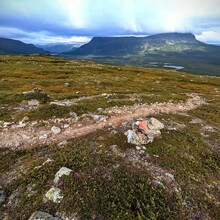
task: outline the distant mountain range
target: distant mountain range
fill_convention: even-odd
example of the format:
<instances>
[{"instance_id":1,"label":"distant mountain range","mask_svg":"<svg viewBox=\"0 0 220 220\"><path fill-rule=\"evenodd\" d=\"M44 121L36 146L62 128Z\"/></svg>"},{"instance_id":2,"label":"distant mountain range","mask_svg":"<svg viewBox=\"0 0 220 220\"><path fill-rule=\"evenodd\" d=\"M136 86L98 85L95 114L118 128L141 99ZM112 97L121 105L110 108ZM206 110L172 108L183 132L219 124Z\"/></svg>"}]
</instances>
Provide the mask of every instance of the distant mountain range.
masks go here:
<instances>
[{"instance_id":1,"label":"distant mountain range","mask_svg":"<svg viewBox=\"0 0 220 220\"><path fill-rule=\"evenodd\" d=\"M135 65L147 67L176 69L179 70L198 74L215 75L220 76L220 46L206 44L197 40L193 34L189 33L168 33L164 34L159 34L146 37L93 37L89 43L85 44L78 48L76 48L71 44L66 44L46 45L40 48L32 44L26 44L20 41L4 38L0 38L0 54L58 54L61 56L74 59L86 59L103 63L119 65Z\"/></svg>"},{"instance_id":2,"label":"distant mountain range","mask_svg":"<svg viewBox=\"0 0 220 220\"><path fill-rule=\"evenodd\" d=\"M173 53L186 54L191 53L189 54L200 55L207 53L220 52L220 48L218 46L210 45L205 44L197 40L193 34L188 33L184 34L180 33L170 33L166 34L162 34L154 35L146 37L94 37L89 43L84 45L73 51L68 52L64 54L71 55L75 55L86 56L90 55L99 56L114 56L137 55L146 55L150 54L154 55L157 54L164 55Z\"/></svg>"},{"instance_id":3,"label":"distant mountain range","mask_svg":"<svg viewBox=\"0 0 220 220\"><path fill-rule=\"evenodd\" d=\"M0 38L0 54L46 54L50 52L44 50L44 49L36 47L35 45L31 44L27 44L20 41L6 38Z\"/></svg>"},{"instance_id":4,"label":"distant mountain range","mask_svg":"<svg viewBox=\"0 0 220 220\"><path fill-rule=\"evenodd\" d=\"M176 69L194 73L216 75L220 76L220 47L218 46L205 44L197 40L193 34L189 33L168 33L164 34L159 34L146 37L95 37L88 43L75 50L63 54L63 56L71 57L74 59L86 59L106 63L120 65L137 65L147 67L165 68Z\"/></svg>"},{"instance_id":5,"label":"distant mountain range","mask_svg":"<svg viewBox=\"0 0 220 220\"><path fill-rule=\"evenodd\" d=\"M74 44L47 44L49 45L39 46L39 47L50 52L50 53L54 53L57 54L66 52L71 51L73 51L78 48L77 46L76 48Z\"/></svg>"}]
</instances>

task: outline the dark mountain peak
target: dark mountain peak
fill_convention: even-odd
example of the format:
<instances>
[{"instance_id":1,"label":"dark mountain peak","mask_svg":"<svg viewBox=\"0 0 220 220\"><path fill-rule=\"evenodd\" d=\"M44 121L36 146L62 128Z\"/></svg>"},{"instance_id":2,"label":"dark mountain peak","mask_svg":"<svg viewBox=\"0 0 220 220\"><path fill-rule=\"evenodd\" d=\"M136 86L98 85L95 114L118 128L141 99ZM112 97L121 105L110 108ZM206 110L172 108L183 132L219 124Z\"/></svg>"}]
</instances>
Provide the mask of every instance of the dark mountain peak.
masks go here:
<instances>
[{"instance_id":1,"label":"dark mountain peak","mask_svg":"<svg viewBox=\"0 0 220 220\"><path fill-rule=\"evenodd\" d=\"M32 44L27 44L22 42L18 40L16 40L5 38L0 38L0 53L5 54L45 54L49 52L44 50L40 48L39 48Z\"/></svg>"}]
</instances>

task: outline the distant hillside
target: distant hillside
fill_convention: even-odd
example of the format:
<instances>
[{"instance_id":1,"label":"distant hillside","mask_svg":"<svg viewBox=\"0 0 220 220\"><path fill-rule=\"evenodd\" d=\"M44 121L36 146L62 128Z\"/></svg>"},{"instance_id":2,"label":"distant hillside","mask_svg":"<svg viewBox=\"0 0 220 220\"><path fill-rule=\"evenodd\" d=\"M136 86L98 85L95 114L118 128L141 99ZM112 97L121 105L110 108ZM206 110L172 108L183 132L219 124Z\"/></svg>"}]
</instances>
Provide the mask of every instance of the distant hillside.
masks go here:
<instances>
[{"instance_id":1,"label":"distant hillside","mask_svg":"<svg viewBox=\"0 0 220 220\"><path fill-rule=\"evenodd\" d=\"M187 33L168 33L166 34L159 34L146 37L95 37L88 43L73 51L67 53L63 53L63 56L68 56L77 59L86 59L106 63L120 65L134 65L158 68L167 68L176 69L198 74L220 75L220 47L203 43L197 40L193 34Z\"/></svg>"},{"instance_id":2,"label":"distant hillside","mask_svg":"<svg viewBox=\"0 0 220 220\"><path fill-rule=\"evenodd\" d=\"M160 52L184 52L190 50L190 51L194 50L198 50L203 51L204 44L195 39L195 36L191 34L169 33L167 34L162 34L154 35L146 37L94 37L89 43L82 46L76 50L65 54L82 55L103 55L112 56L136 54L148 54L146 53L154 54Z\"/></svg>"},{"instance_id":3,"label":"distant hillside","mask_svg":"<svg viewBox=\"0 0 220 220\"><path fill-rule=\"evenodd\" d=\"M0 38L0 54L45 54L50 52L43 50L45 49L39 48L37 47L32 44L26 44L20 41L6 38Z\"/></svg>"},{"instance_id":4,"label":"distant hillside","mask_svg":"<svg viewBox=\"0 0 220 220\"><path fill-rule=\"evenodd\" d=\"M75 47L74 44L53 44L51 45L52 44L48 45L40 46L39 47L48 51L52 53L62 53L70 51L73 51L77 49L79 47Z\"/></svg>"}]
</instances>

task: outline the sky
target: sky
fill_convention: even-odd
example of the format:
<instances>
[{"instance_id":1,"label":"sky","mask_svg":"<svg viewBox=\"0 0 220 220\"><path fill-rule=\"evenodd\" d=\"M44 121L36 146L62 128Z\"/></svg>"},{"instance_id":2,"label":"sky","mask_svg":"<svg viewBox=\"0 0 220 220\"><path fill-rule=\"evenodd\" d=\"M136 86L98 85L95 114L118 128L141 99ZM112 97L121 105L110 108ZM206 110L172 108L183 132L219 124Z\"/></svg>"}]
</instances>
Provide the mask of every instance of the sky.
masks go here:
<instances>
[{"instance_id":1,"label":"sky","mask_svg":"<svg viewBox=\"0 0 220 220\"><path fill-rule=\"evenodd\" d=\"M53 43L72 43L76 45L81 45L87 42L94 36L144 36L161 33L175 32L186 33L193 33L197 39L205 43L220 44L220 0L0 0L0 37L4 37L21 40L26 43L42 44Z\"/></svg>"}]
</instances>

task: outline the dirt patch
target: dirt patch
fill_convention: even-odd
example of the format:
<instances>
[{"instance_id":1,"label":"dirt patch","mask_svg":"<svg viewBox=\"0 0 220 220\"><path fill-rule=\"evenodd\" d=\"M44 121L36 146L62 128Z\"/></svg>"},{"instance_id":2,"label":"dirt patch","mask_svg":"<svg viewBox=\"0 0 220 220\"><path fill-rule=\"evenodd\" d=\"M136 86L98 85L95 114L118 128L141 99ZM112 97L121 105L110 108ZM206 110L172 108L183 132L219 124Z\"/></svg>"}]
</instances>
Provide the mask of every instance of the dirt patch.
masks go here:
<instances>
[{"instance_id":1,"label":"dirt patch","mask_svg":"<svg viewBox=\"0 0 220 220\"><path fill-rule=\"evenodd\" d=\"M205 100L200 96L195 94L190 94L188 98L185 103L181 102L182 103L175 104L171 102L165 103L156 103L150 105L146 104L131 106L119 107L115 107L104 110L108 117L104 120L98 120L94 122L94 119L89 119L82 121L74 121L70 123L65 127L63 126L60 133L55 134L51 131L51 127L55 125L53 120L43 121L45 122L41 125L38 124L34 126L32 124L28 124L24 127L18 126L8 127L4 128L0 134L0 141L1 139L0 147L15 148L30 148L37 145L48 143L58 143L70 139L86 135L94 132L100 129L107 127L115 126L120 126L123 122L132 120L136 118L149 116L161 113L172 113L185 112L196 108L204 104L205 104ZM61 121L65 119L56 119L56 121Z\"/></svg>"}]
</instances>

